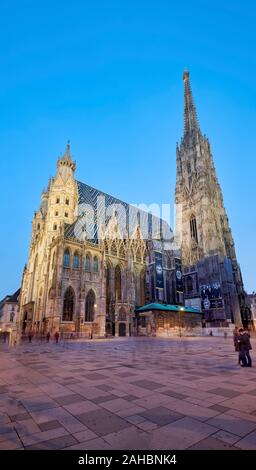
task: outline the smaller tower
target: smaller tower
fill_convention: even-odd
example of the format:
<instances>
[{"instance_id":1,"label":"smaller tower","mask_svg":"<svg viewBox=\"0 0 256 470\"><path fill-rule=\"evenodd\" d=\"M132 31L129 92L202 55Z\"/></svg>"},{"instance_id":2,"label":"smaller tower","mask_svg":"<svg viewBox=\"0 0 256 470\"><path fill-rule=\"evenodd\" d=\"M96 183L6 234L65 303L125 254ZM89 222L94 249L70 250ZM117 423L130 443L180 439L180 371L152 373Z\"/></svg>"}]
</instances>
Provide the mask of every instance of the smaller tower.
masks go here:
<instances>
[{"instance_id":1,"label":"smaller tower","mask_svg":"<svg viewBox=\"0 0 256 470\"><path fill-rule=\"evenodd\" d=\"M64 224L70 224L74 222L75 218L75 214L77 207L78 200L77 187L74 175L76 165L70 154L70 144L68 141L64 155L59 158L57 164L57 173L55 178L49 180L48 191L47 190L48 198L48 204L46 220L46 229L49 242L59 233Z\"/></svg>"}]
</instances>

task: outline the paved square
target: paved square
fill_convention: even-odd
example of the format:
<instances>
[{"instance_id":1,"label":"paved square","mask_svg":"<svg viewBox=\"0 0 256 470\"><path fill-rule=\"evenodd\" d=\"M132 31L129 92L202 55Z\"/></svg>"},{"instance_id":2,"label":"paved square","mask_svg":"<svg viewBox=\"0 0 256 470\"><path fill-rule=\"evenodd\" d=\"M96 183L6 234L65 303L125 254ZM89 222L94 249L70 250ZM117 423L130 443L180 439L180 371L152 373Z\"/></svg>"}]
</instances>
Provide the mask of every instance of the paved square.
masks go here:
<instances>
[{"instance_id":1,"label":"paved square","mask_svg":"<svg viewBox=\"0 0 256 470\"><path fill-rule=\"evenodd\" d=\"M256 370L254 356L256 341L252 337L252 368L240 368L237 363L237 355L234 351L232 338L207 337L167 339L147 338L120 338L101 340L61 342L57 345L53 343L45 344L41 342L24 343L12 349L5 344L0 345L1 360L0 379L0 449L184 449L256 449Z\"/></svg>"}]
</instances>

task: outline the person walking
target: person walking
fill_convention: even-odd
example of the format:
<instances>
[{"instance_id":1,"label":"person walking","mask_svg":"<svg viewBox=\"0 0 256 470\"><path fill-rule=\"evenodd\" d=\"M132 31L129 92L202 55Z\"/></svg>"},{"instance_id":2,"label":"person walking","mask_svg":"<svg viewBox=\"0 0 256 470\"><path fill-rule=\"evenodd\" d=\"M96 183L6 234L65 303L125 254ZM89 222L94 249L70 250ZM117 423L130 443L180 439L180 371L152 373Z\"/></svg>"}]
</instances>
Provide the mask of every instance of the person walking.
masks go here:
<instances>
[{"instance_id":1,"label":"person walking","mask_svg":"<svg viewBox=\"0 0 256 470\"><path fill-rule=\"evenodd\" d=\"M250 356L250 352L249 352L252 348L250 340L250 334L242 328L240 328L238 332L239 332L238 341L240 354L240 358L242 362L241 366L244 367L252 367L252 361Z\"/></svg>"},{"instance_id":2,"label":"person walking","mask_svg":"<svg viewBox=\"0 0 256 470\"><path fill-rule=\"evenodd\" d=\"M241 354L240 352L238 339L239 335L238 326L235 326L235 328L233 332L233 339L235 351L238 352L238 363L240 366L241 360Z\"/></svg>"},{"instance_id":3,"label":"person walking","mask_svg":"<svg viewBox=\"0 0 256 470\"><path fill-rule=\"evenodd\" d=\"M50 333L49 330L46 336L47 343L49 343L50 337Z\"/></svg>"},{"instance_id":4,"label":"person walking","mask_svg":"<svg viewBox=\"0 0 256 470\"><path fill-rule=\"evenodd\" d=\"M59 333L60 332L56 331L55 336L54 334L56 344L58 344L59 338Z\"/></svg>"},{"instance_id":5,"label":"person walking","mask_svg":"<svg viewBox=\"0 0 256 470\"><path fill-rule=\"evenodd\" d=\"M28 335L29 343L33 342L32 341L32 339L33 335L31 330Z\"/></svg>"}]
</instances>

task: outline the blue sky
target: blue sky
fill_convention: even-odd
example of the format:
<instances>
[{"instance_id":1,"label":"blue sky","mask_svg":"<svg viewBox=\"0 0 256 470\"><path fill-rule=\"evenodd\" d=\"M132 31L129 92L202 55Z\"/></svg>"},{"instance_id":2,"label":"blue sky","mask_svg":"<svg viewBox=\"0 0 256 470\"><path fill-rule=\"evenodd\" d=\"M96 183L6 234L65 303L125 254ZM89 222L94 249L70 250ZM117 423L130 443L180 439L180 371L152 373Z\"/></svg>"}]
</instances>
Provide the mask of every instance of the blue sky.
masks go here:
<instances>
[{"instance_id":1,"label":"blue sky","mask_svg":"<svg viewBox=\"0 0 256 470\"><path fill-rule=\"evenodd\" d=\"M28 257L32 217L40 202L40 195L50 176L55 174L57 157L64 151L67 140L71 139L71 149L76 158L78 179L132 203L167 203L173 200L175 184L175 148L183 133L183 92L182 71L189 67L192 87L201 129L210 139L217 173L220 181L246 288L249 292L256 289L255 212L255 180L256 168L255 143L256 91L255 35L256 9L254 1L162 1L86 1L2 0L0 7L0 73L1 211L1 245L0 298L19 287L23 267Z\"/></svg>"}]
</instances>

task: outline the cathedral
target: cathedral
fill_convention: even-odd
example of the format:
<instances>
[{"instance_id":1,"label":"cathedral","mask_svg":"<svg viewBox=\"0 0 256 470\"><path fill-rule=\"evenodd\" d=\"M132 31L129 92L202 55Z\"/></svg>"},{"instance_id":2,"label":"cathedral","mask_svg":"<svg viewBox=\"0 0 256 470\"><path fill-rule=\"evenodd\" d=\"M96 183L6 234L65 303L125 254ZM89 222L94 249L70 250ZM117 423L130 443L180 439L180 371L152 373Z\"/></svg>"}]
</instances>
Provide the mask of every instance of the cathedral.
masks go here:
<instances>
[{"instance_id":1,"label":"cathedral","mask_svg":"<svg viewBox=\"0 0 256 470\"><path fill-rule=\"evenodd\" d=\"M32 331L39 334L58 331L64 334L78 333L82 336L99 338L107 335L120 336L137 335L139 320L135 313L135 309L151 302L184 305L197 308L203 312L203 323L218 326L233 322L248 324L250 319L241 275L235 252L234 244L213 162L209 141L200 131L190 85L189 72L184 72L184 135L176 151L177 161L177 171L175 197L176 215L175 237L166 221L155 215L137 208L75 179L76 166L68 144L65 153L58 159L56 176L50 179L46 190L42 192L40 208L34 214L28 264L24 267L20 297L19 332Z\"/></svg>"}]
</instances>

